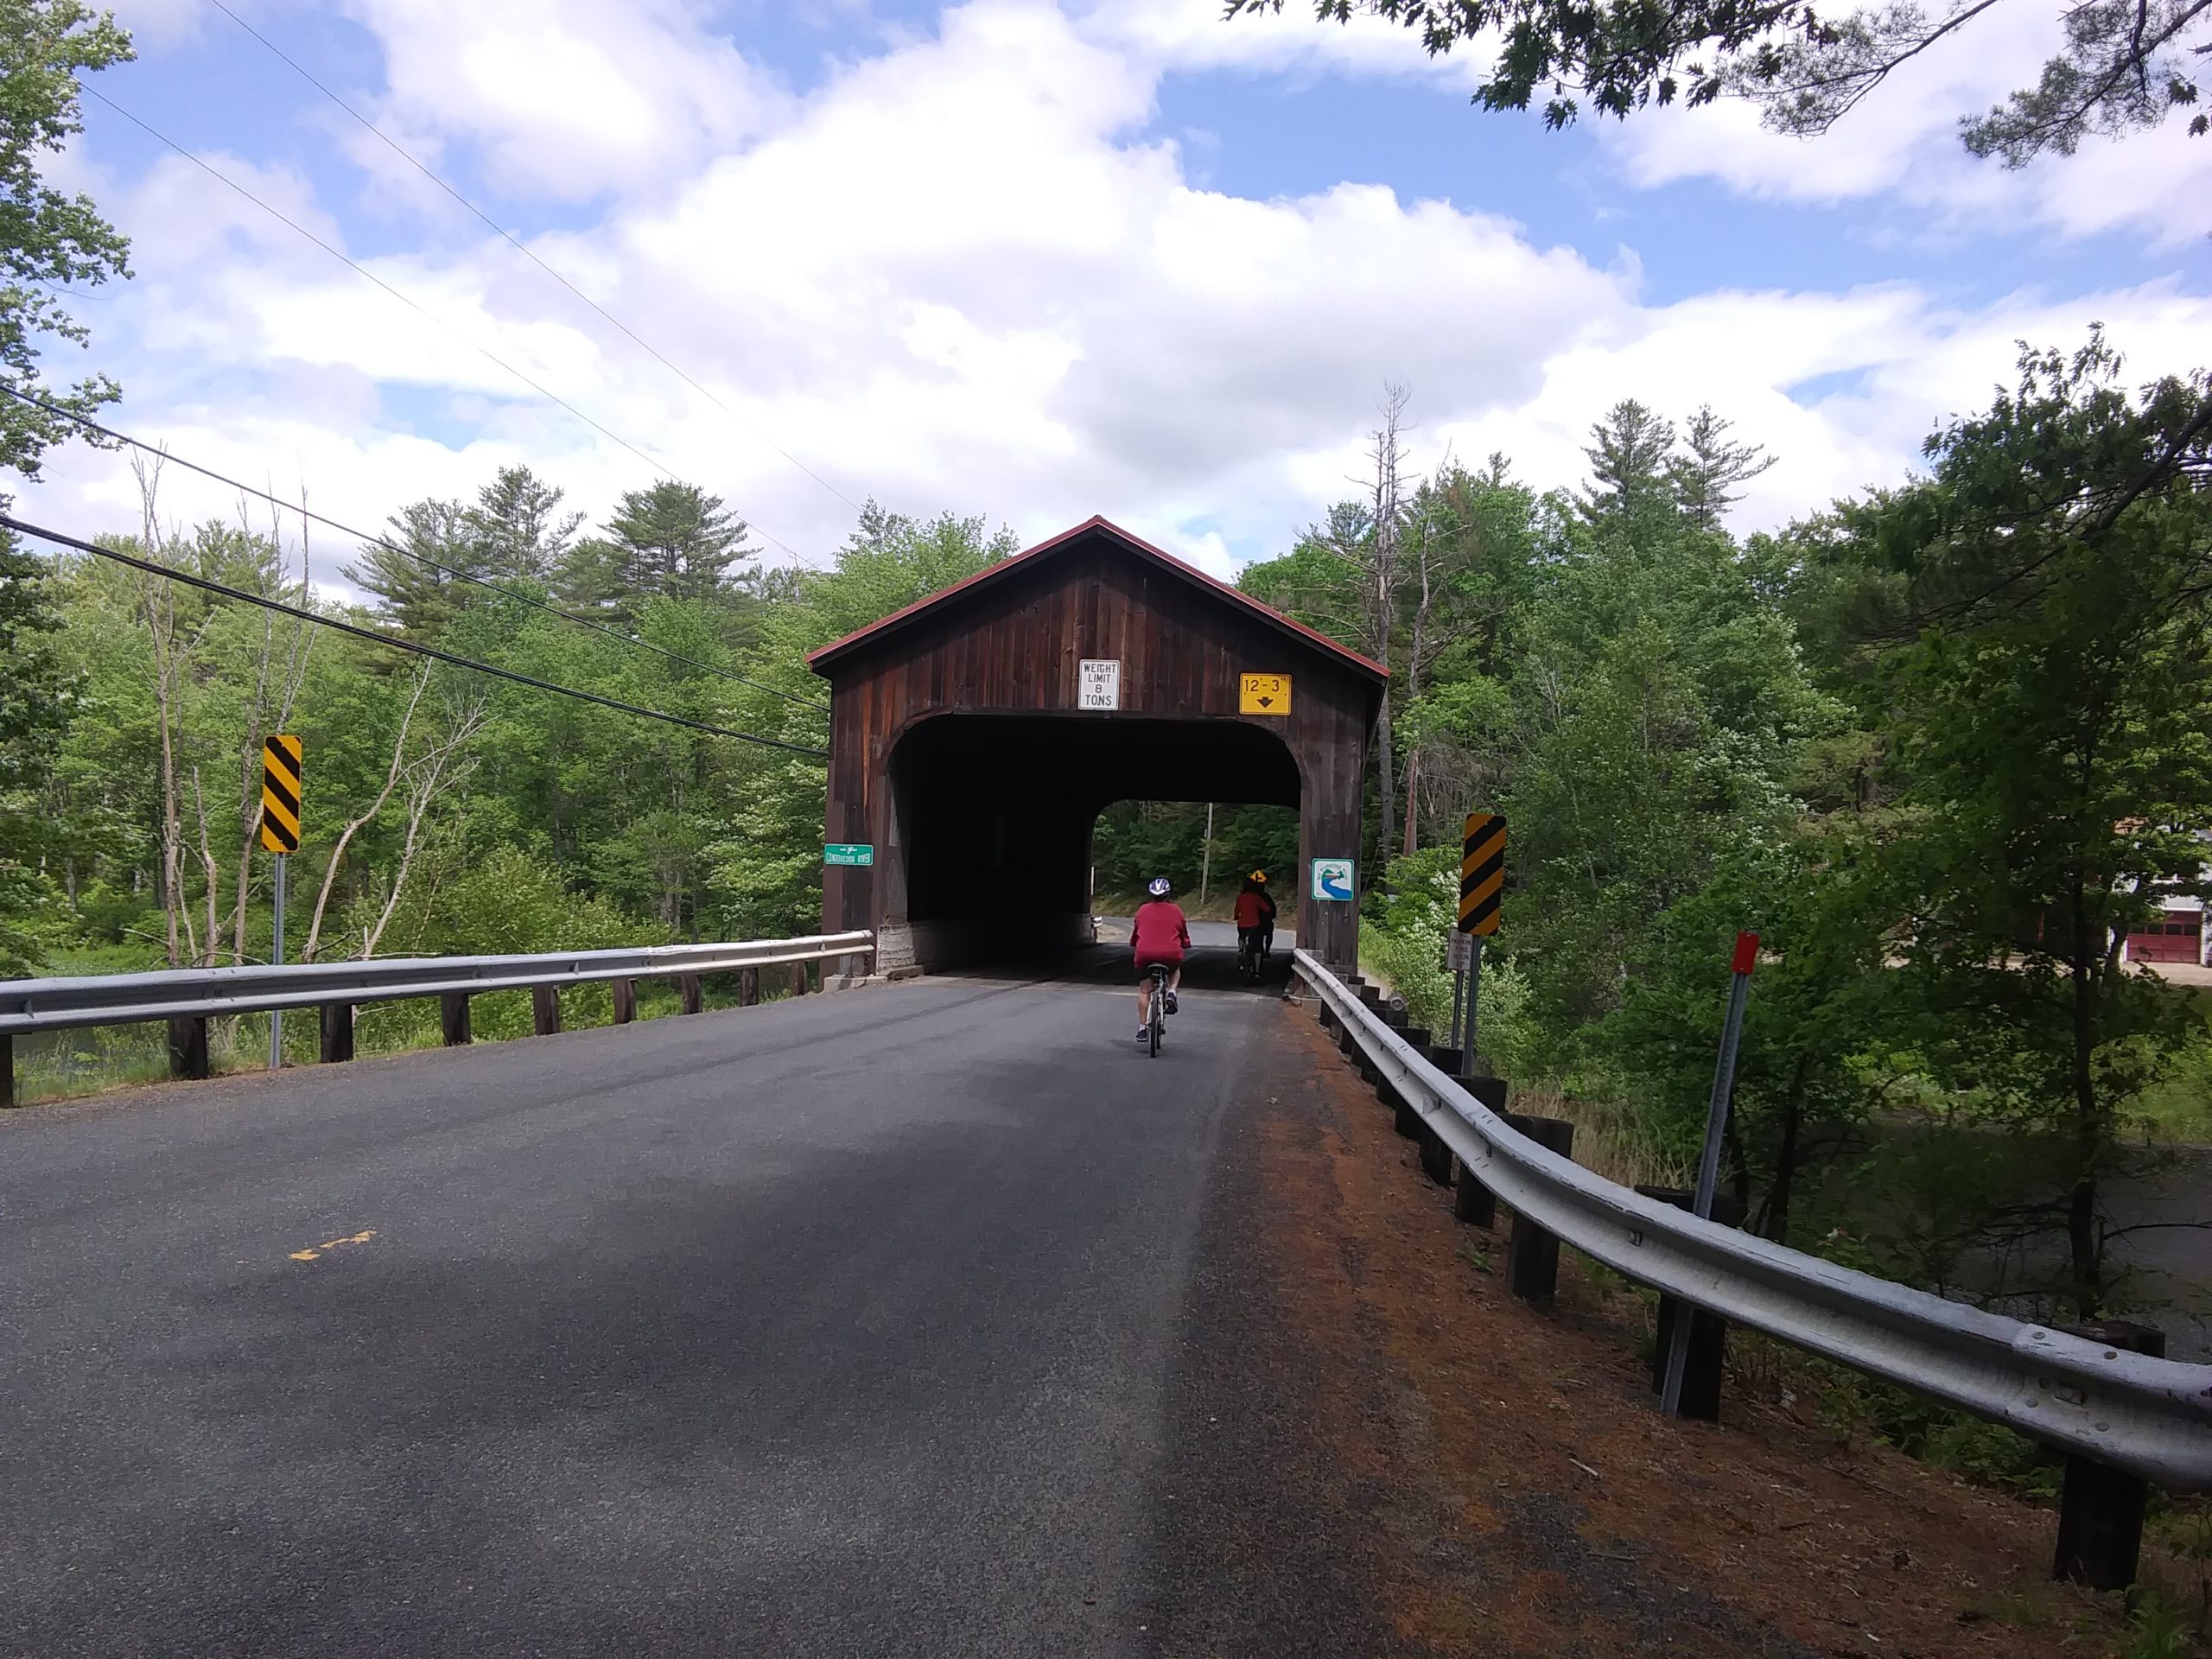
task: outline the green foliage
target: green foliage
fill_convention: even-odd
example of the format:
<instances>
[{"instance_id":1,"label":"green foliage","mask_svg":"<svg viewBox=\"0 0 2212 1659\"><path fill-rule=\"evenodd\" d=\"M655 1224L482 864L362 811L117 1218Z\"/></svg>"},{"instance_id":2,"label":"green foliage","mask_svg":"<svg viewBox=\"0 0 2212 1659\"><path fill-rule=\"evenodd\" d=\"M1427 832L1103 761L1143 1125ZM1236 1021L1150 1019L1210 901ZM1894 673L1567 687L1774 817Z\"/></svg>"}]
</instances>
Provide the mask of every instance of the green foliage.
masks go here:
<instances>
[{"instance_id":1,"label":"green foliage","mask_svg":"<svg viewBox=\"0 0 2212 1659\"><path fill-rule=\"evenodd\" d=\"M2126 1162L2125 1128L2197 1119L2212 1046L2188 998L2116 963L2116 939L2163 893L2202 892L2212 779L2212 415L2203 375L2126 391L2098 337L2078 354L2028 353L2017 387L1930 439L1929 475L1739 545L1721 520L1766 456L1707 409L1680 423L1626 399L1592 429L1590 485L1574 497L1534 498L1495 460L1479 474L1452 467L1409 490L1399 537L1421 575L1378 622L1372 603L1375 502L1340 502L1282 557L1248 569L1245 588L1393 663L1392 777L1416 769L1416 856L1370 844L1370 867L1389 866L1367 907L1363 953L1433 1027L1449 1020L1442 944L1459 817L1471 806L1503 809L1511 826L1504 921L1488 960L1484 1048L1509 1046L1523 1085L1553 1081L1623 1110L1655 1165L1680 1166L1701 1137L1734 936L1762 935L1723 1167L1757 1226L1776 1238L1848 1237L1866 1267L1951 1291L2053 1313L2106 1297L2100 1183ZM2068 1243L2065 1279L2047 1271L2054 1236Z\"/></svg>"},{"instance_id":2,"label":"green foliage","mask_svg":"<svg viewBox=\"0 0 2212 1659\"><path fill-rule=\"evenodd\" d=\"M1445 949L1457 912L1459 848L1455 845L1426 849L1392 861L1382 882L1370 890L1362 920L1362 959L1403 996L1416 1022L1427 1027L1440 1044L1448 1036L1454 992L1453 976L1445 965ZM1476 1011L1478 1049L1506 1076L1522 1076L1535 1043L1529 1020L1528 982L1510 956L1485 953Z\"/></svg>"},{"instance_id":3,"label":"green foliage","mask_svg":"<svg viewBox=\"0 0 2212 1659\"><path fill-rule=\"evenodd\" d=\"M80 130L79 76L132 58L130 38L106 13L97 13L76 0L0 0L0 373L11 386L38 393L60 408L89 414L120 394L105 375L93 375L67 389L43 387L41 379L41 351L54 341L84 345L89 334L54 291L128 276L128 245L84 194L67 195L47 184L39 169L46 156L60 154ZM35 478L42 451L79 430L61 416L7 398L0 401L0 465Z\"/></svg>"},{"instance_id":4,"label":"green foliage","mask_svg":"<svg viewBox=\"0 0 2212 1659\"><path fill-rule=\"evenodd\" d=\"M745 671L768 690L736 691L728 707L740 728L815 747L827 744L825 686L805 665L806 654L1010 556L1020 545L1009 529L990 531L985 519L944 514L926 522L889 512L870 502L831 569L798 571L769 586L754 646L745 655ZM708 901L730 937L777 936L813 930L821 915L821 860L826 776L823 763L804 756L753 750L739 762L741 784L719 830L702 849Z\"/></svg>"},{"instance_id":5,"label":"green foliage","mask_svg":"<svg viewBox=\"0 0 2212 1659\"><path fill-rule=\"evenodd\" d=\"M581 611L603 611L628 622L654 597L739 605L747 597L729 570L731 565L759 556L759 549L746 544L746 521L698 486L665 480L625 494L601 535L585 538L562 555L557 582L563 600Z\"/></svg>"},{"instance_id":6,"label":"green foliage","mask_svg":"<svg viewBox=\"0 0 2212 1659\"><path fill-rule=\"evenodd\" d=\"M1891 736L1887 779L1893 803L1878 848L1897 915L1900 969L1888 977L1893 1032L1939 1086L1973 1092L1983 1120L2072 1148L2044 1203L2066 1227L2075 1304L2094 1313L2106 1287L2099 1182L2113 1169L2127 1109L2202 1033L2187 994L2119 963L2119 942L2161 892L2203 892L2206 839L2212 836L2212 499L2190 469L2211 459L2212 381L2169 379L2129 395L2115 354L2096 335L2075 355L2023 351L2018 382L1983 415L1955 423L1930 441L1929 478L1845 511L1848 554L1893 575L1863 613L1878 644L1853 696Z\"/></svg>"},{"instance_id":7,"label":"green foliage","mask_svg":"<svg viewBox=\"0 0 2212 1659\"><path fill-rule=\"evenodd\" d=\"M1533 0L1313 0L1318 18L1347 22L1356 10L1376 14L1416 31L1433 56L1479 41L1490 64L1474 100L1488 111L1525 110L1541 96L1545 125L1556 129L1573 123L1586 100L1601 114L1619 117L1681 99L1693 107L1730 93L1758 102L1769 128L1804 137L1825 133L1897 69L1986 10L1891 3L1838 13L1798 0L1605 0L1593 4ZM1968 152L2018 168L2043 155L2071 156L2085 137L2120 135L2181 116L2196 137L2212 130L2212 118L2200 112L2192 60L2203 52L2204 8L2188 0L2137 5L2108 0L2068 11L2063 48L2045 63L2037 81L1982 115L1961 114L1961 136ZM1229 0L1228 14L1281 10L1284 0Z\"/></svg>"},{"instance_id":8,"label":"green foliage","mask_svg":"<svg viewBox=\"0 0 2212 1659\"><path fill-rule=\"evenodd\" d=\"M1198 898L1203 874L1211 900L1235 892L1241 879L1257 868L1269 872L1271 890L1279 905L1296 902L1299 826L1295 810L1271 806L1223 805L1215 809L1210 867L1205 859L1207 809L1202 803L1119 802L1103 810L1094 828L1092 855L1098 893L1137 895L1154 876L1166 876L1186 909Z\"/></svg>"},{"instance_id":9,"label":"green foliage","mask_svg":"<svg viewBox=\"0 0 2212 1659\"><path fill-rule=\"evenodd\" d=\"M0 978L25 974L53 941L59 892L48 864L62 846L42 799L77 694L78 682L63 661L52 638L60 626L44 565L17 545L13 537L0 531Z\"/></svg>"}]
</instances>

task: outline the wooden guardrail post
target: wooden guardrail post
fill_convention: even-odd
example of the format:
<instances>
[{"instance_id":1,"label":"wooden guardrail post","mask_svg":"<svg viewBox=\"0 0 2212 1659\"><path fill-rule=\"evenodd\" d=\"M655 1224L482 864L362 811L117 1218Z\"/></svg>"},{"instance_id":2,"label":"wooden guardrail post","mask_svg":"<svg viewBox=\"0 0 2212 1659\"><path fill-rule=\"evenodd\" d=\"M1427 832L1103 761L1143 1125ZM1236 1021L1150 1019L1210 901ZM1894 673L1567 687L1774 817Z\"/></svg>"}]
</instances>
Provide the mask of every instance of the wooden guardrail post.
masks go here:
<instances>
[{"instance_id":1,"label":"wooden guardrail post","mask_svg":"<svg viewBox=\"0 0 2212 1659\"><path fill-rule=\"evenodd\" d=\"M612 982L613 1009L613 1022L618 1025L630 1023L636 1020L637 1004L634 980L626 978L617 978Z\"/></svg>"},{"instance_id":2,"label":"wooden guardrail post","mask_svg":"<svg viewBox=\"0 0 2212 1659\"><path fill-rule=\"evenodd\" d=\"M205 1079L211 1075L207 1019L201 1016L171 1017L167 1022L171 1077L181 1079Z\"/></svg>"},{"instance_id":3,"label":"wooden guardrail post","mask_svg":"<svg viewBox=\"0 0 2212 1659\"><path fill-rule=\"evenodd\" d=\"M808 965L804 961L791 963L791 988L793 996L804 996L810 990Z\"/></svg>"},{"instance_id":4,"label":"wooden guardrail post","mask_svg":"<svg viewBox=\"0 0 2212 1659\"><path fill-rule=\"evenodd\" d=\"M738 977L739 981L738 999L741 1007L756 1007L760 1001L760 975L758 967L748 966L740 969Z\"/></svg>"},{"instance_id":5,"label":"wooden guardrail post","mask_svg":"<svg viewBox=\"0 0 2212 1659\"><path fill-rule=\"evenodd\" d=\"M349 1003L322 1004L320 1008L320 1058L323 1064L352 1061L355 1053L354 1009Z\"/></svg>"},{"instance_id":6,"label":"wooden guardrail post","mask_svg":"<svg viewBox=\"0 0 2212 1659\"><path fill-rule=\"evenodd\" d=\"M688 1015L701 1014L703 1007L703 993L702 977L696 974L683 974L677 976L679 993L681 1014Z\"/></svg>"},{"instance_id":7,"label":"wooden guardrail post","mask_svg":"<svg viewBox=\"0 0 2212 1659\"><path fill-rule=\"evenodd\" d=\"M2079 1456L2069 1455L2065 1461L2053 1579L2081 1582L2097 1591L2124 1590L2136 1581L2149 1487L2143 1478ZM2067 1332L2116 1350L2163 1357L2167 1346L2164 1331L2149 1325L2114 1319L2065 1327Z\"/></svg>"},{"instance_id":8,"label":"wooden guardrail post","mask_svg":"<svg viewBox=\"0 0 2212 1659\"><path fill-rule=\"evenodd\" d=\"M440 995L442 1039L446 1046L467 1046L473 1041L470 995L464 992L446 992Z\"/></svg>"},{"instance_id":9,"label":"wooden guardrail post","mask_svg":"<svg viewBox=\"0 0 2212 1659\"><path fill-rule=\"evenodd\" d=\"M12 1033L0 1034L0 1109L12 1108L18 1103L16 1090L14 1060L14 1039Z\"/></svg>"},{"instance_id":10,"label":"wooden guardrail post","mask_svg":"<svg viewBox=\"0 0 2212 1659\"><path fill-rule=\"evenodd\" d=\"M1509 1287L1515 1296L1541 1306L1548 1306L1555 1296L1560 1245L1557 1236L1535 1224L1530 1217L1516 1212L1508 1244L1507 1274ZM1564 1156L1571 1155L1573 1125L1564 1120L1514 1115L1506 1119L1515 1128L1547 1149Z\"/></svg>"},{"instance_id":11,"label":"wooden guardrail post","mask_svg":"<svg viewBox=\"0 0 2212 1659\"><path fill-rule=\"evenodd\" d=\"M1455 1219L1488 1230L1496 1224L1497 1207L1495 1196L1462 1161L1458 1167L1454 1205ZM1504 1079L1487 1077L1465 1079L1466 1090L1495 1114L1505 1115L1510 1087ZM1459 1051L1439 1051L1451 1055L1456 1065Z\"/></svg>"},{"instance_id":12,"label":"wooden guardrail post","mask_svg":"<svg viewBox=\"0 0 2212 1659\"><path fill-rule=\"evenodd\" d=\"M1687 1307L1690 1320L1688 1355L1679 1405L1681 1417L1716 1423L1719 1421L1727 1325L1722 1317L1691 1305ZM1656 1345L1651 1370L1651 1386L1655 1394L1663 1392L1667 1363L1675 1320L1683 1316L1687 1306L1673 1296L1662 1292L1658 1303ZM1694 1194L1691 1189L1640 1184L1634 1189L1640 1194L1688 1211L1694 1208ZM1738 1227L1743 1224L1744 1210L1732 1193L1715 1192L1711 1219L1723 1226Z\"/></svg>"},{"instance_id":13,"label":"wooden guardrail post","mask_svg":"<svg viewBox=\"0 0 2212 1659\"><path fill-rule=\"evenodd\" d=\"M540 984L532 988L532 996L535 1033L541 1036L556 1034L561 1030L558 987Z\"/></svg>"},{"instance_id":14,"label":"wooden guardrail post","mask_svg":"<svg viewBox=\"0 0 2212 1659\"><path fill-rule=\"evenodd\" d=\"M1417 1139L1420 1165L1423 1173L1433 1184L1447 1189L1452 1185L1453 1155L1448 1145L1423 1118L1420 1121Z\"/></svg>"}]
</instances>

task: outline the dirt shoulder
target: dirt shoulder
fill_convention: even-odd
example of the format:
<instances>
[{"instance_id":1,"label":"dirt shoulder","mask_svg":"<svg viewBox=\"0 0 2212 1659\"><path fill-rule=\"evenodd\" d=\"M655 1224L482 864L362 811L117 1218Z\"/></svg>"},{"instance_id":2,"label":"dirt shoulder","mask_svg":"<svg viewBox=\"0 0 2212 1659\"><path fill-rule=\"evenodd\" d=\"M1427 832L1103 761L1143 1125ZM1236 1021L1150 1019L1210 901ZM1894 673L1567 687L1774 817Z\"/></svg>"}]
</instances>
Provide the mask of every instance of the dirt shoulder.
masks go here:
<instances>
[{"instance_id":1,"label":"dirt shoulder","mask_svg":"<svg viewBox=\"0 0 2212 1659\"><path fill-rule=\"evenodd\" d=\"M2118 1626L2113 1606L2046 1582L2053 1517L1875 1446L1847 1447L1780 1411L1731 1402L1722 1427L1668 1421L1652 1408L1637 1348L1642 1304L1566 1261L1559 1310L1545 1316L1511 1299L1502 1282L1505 1235L1466 1229L1306 1011L1285 1008L1274 1054L1225 1128L1234 1155L1214 1201L1170 1399L1154 1634L1166 1654L1776 1655L2077 1656L2111 1651Z\"/></svg>"}]
</instances>

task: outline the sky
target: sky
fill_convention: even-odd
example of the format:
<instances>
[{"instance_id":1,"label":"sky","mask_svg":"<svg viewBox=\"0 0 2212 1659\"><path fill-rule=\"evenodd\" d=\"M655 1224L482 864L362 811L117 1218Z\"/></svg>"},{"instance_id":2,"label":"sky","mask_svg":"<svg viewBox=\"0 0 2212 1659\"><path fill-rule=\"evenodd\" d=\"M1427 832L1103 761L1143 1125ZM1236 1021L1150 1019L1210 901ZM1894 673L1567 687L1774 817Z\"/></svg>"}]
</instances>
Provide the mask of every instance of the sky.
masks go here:
<instances>
[{"instance_id":1,"label":"sky","mask_svg":"<svg viewBox=\"0 0 2212 1659\"><path fill-rule=\"evenodd\" d=\"M502 466L527 463L596 523L625 493L671 475L702 485L745 515L769 560L826 563L870 498L899 513L981 515L1033 543L1099 512L1221 575L1279 552L1357 482L1388 385L1407 390L1415 466L1503 454L1538 488L1577 485L1590 423L1625 397L1679 418L1707 404L1777 457L1733 514L1746 533L1906 475L1932 427L1986 404L2024 340L2069 347L2101 321L2138 379L2212 363L2212 143L2168 126L2009 173L1964 154L1954 124L2032 79L2059 26L2057 6L2021 0L1917 60L1824 139L1772 136L1739 104L1545 130L1538 117L1472 108L1477 63L1426 58L1414 37L1375 19L1323 26L1296 0L1279 16L1224 20L1217 0L982 0L944 8L857 0L345 0L332 5L124 0L138 59L92 78L83 135L50 174L90 194L131 238L133 277L84 296L92 346L55 353L54 375L103 369L124 388L113 425L369 531L412 499L470 496ZM70 446L21 495L25 514L79 535L137 527L140 486L123 456ZM235 493L169 467L158 482L164 521L237 517ZM316 578L335 592L346 540L318 529Z\"/></svg>"}]
</instances>

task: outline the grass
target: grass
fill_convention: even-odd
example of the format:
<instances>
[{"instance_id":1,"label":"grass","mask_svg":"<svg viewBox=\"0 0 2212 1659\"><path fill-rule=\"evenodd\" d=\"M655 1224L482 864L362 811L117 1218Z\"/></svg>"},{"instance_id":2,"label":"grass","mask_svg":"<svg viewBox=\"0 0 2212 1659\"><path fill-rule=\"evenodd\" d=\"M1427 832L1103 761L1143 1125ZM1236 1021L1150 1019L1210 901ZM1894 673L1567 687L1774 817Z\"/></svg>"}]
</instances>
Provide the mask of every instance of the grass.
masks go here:
<instances>
[{"instance_id":1,"label":"grass","mask_svg":"<svg viewBox=\"0 0 2212 1659\"><path fill-rule=\"evenodd\" d=\"M1623 1103L1588 1102L1567 1096L1554 1084L1543 1082L1526 1088L1516 1086L1509 1103L1512 1110L1531 1116L1563 1119L1575 1125L1573 1154L1575 1162L1619 1185L1688 1185L1692 1173L1688 1166L1662 1156L1637 1128L1633 1109Z\"/></svg>"},{"instance_id":2,"label":"grass","mask_svg":"<svg viewBox=\"0 0 2212 1659\"><path fill-rule=\"evenodd\" d=\"M2132 1111L2152 1141L2171 1144L2212 1144L2212 1033L2208 1033L2186 1047L2168 1073L2133 1103Z\"/></svg>"}]
</instances>

